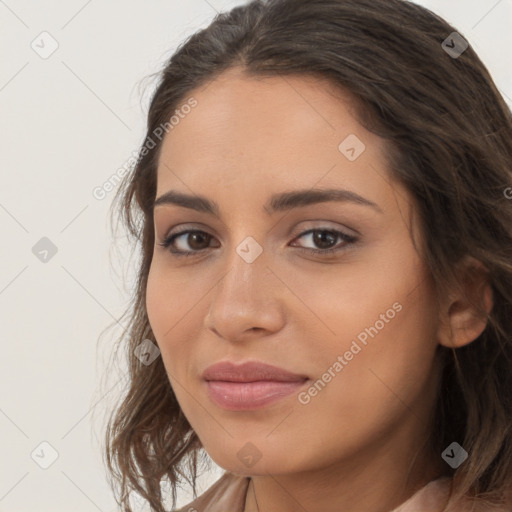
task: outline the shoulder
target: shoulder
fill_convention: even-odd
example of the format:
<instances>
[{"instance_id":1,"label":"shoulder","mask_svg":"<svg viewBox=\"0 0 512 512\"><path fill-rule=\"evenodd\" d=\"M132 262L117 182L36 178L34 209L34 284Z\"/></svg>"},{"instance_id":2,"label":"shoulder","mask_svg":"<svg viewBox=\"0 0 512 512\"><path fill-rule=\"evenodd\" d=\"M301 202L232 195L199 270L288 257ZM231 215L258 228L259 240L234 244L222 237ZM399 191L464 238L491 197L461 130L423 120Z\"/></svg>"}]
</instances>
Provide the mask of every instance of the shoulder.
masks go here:
<instances>
[{"instance_id":1,"label":"shoulder","mask_svg":"<svg viewBox=\"0 0 512 512\"><path fill-rule=\"evenodd\" d=\"M504 502L500 505L492 505L487 502L479 500L467 500L466 508L462 508L462 512L512 512L512 487L505 493Z\"/></svg>"},{"instance_id":2,"label":"shoulder","mask_svg":"<svg viewBox=\"0 0 512 512\"><path fill-rule=\"evenodd\" d=\"M512 494L506 494L506 504L497 507L491 505L487 502L467 497L455 501L451 498L452 484L451 478L447 477L442 477L429 483L392 512L408 512L429 511L458 512L512 512Z\"/></svg>"},{"instance_id":3,"label":"shoulder","mask_svg":"<svg viewBox=\"0 0 512 512\"><path fill-rule=\"evenodd\" d=\"M465 497L455 503L450 500L447 505L446 512L512 512L512 486L505 492L504 503L500 505L493 505L482 499Z\"/></svg>"},{"instance_id":4,"label":"shoulder","mask_svg":"<svg viewBox=\"0 0 512 512\"><path fill-rule=\"evenodd\" d=\"M228 510L231 512L243 512L245 504L246 495L250 478L234 474L229 472L226 472L202 494L194 500L186 505L178 509L174 509L173 512L192 512L196 511L207 512L224 512Z\"/></svg>"}]
</instances>

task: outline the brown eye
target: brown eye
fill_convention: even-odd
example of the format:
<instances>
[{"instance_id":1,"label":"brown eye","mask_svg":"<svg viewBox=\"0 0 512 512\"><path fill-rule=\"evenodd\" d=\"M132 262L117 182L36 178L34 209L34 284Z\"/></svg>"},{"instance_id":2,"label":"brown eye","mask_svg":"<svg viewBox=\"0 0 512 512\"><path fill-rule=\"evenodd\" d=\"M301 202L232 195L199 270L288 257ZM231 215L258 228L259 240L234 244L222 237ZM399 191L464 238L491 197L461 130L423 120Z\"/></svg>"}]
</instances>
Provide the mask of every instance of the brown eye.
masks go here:
<instances>
[{"instance_id":1,"label":"brown eye","mask_svg":"<svg viewBox=\"0 0 512 512\"><path fill-rule=\"evenodd\" d=\"M213 237L209 234L203 231L197 230L186 230L181 232L169 235L164 240L160 245L169 249L170 252L178 256L188 256L201 251L209 247L209 244ZM174 242L178 240L177 244Z\"/></svg>"},{"instance_id":2,"label":"brown eye","mask_svg":"<svg viewBox=\"0 0 512 512\"><path fill-rule=\"evenodd\" d=\"M210 242L215 238L205 231L197 230L185 230L180 232L168 235L160 245L169 250L169 252L178 257L183 256L192 256L200 253L211 247ZM343 250L347 246L356 242L357 238L337 230L322 228L311 229L302 233L293 240L298 240L307 236L308 234L311 241L315 247L311 248L305 247L299 247L303 250L313 253L324 255L337 252ZM336 247L336 241L341 239L341 243Z\"/></svg>"},{"instance_id":3,"label":"brown eye","mask_svg":"<svg viewBox=\"0 0 512 512\"><path fill-rule=\"evenodd\" d=\"M309 235L309 239L315 247L311 248L301 247L301 249L311 252L321 254L327 254L337 252L342 250L347 246L356 242L357 238L337 230L322 228L318 228L314 229L311 229L300 234L295 240L303 238L307 235ZM342 239L342 243L335 247L335 244L338 239Z\"/></svg>"}]
</instances>

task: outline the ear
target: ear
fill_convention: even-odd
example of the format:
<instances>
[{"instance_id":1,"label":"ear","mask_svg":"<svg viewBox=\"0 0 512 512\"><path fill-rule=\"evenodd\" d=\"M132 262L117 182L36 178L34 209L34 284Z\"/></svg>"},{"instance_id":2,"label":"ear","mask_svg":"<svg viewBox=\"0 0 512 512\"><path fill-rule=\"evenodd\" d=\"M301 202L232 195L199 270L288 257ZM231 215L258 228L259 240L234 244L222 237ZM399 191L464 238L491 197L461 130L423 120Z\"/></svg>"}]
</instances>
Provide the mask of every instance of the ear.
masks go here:
<instances>
[{"instance_id":1,"label":"ear","mask_svg":"<svg viewBox=\"0 0 512 512\"><path fill-rule=\"evenodd\" d=\"M470 256L466 256L459 265L458 272L458 283L454 284L447 299L442 306L440 311L441 319L438 335L438 340L441 345L452 348L459 348L472 342L483 332L487 324L487 319L478 310L478 306L489 314L493 306L493 295L489 279L489 272L481 262Z\"/></svg>"}]
</instances>

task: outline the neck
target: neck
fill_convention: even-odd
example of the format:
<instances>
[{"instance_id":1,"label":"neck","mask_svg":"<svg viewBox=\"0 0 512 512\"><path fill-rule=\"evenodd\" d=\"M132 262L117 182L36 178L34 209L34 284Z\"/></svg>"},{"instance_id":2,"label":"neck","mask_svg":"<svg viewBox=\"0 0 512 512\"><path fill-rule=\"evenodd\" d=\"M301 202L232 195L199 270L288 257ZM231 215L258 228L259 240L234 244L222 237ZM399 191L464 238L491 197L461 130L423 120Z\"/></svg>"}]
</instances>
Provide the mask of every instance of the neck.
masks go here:
<instances>
[{"instance_id":1,"label":"neck","mask_svg":"<svg viewBox=\"0 0 512 512\"><path fill-rule=\"evenodd\" d=\"M381 445L377 451L373 446L369 453L359 455L357 461L351 456L350 464L338 463L330 467L316 471L288 474L253 476L249 484L244 512L268 512L278 510L285 512L320 510L324 512L359 512L363 509L367 512L391 512L425 485L443 474L444 468L440 457L430 457L428 453L411 450L393 450ZM411 469L411 460L416 461ZM411 454L408 458L404 453Z\"/></svg>"}]
</instances>

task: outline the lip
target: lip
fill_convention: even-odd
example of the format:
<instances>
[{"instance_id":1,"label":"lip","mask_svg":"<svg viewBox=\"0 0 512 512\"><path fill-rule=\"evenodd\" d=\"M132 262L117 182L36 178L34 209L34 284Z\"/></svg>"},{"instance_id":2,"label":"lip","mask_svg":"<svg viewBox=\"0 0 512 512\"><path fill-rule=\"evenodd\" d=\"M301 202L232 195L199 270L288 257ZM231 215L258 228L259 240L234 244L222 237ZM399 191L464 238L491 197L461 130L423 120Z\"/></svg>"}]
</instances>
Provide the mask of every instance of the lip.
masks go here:
<instances>
[{"instance_id":1,"label":"lip","mask_svg":"<svg viewBox=\"0 0 512 512\"><path fill-rule=\"evenodd\" d=\"M308 376L290 372L282 368L257 361L249 361L242 364L235 364L229 361L222 361L206 368L201 377L208 381L251 382L260 381L297 382L308 378Z\"/></svg>"},{"instance_id":2,"label":"lip","mask_svg":"<svg viewBox=\"0 0 512 512\"><path fill-rule=\"evenodd\" d=\"M207 390L210 399L222 408L230 410L252 410L269 405L297 391L310 379L305 375L290 372L282 368L255 361L251 361L237 365L228 361L224 361L210 366L203 372L202 377L206 382Z\"/></svg>"}]
</instances>

